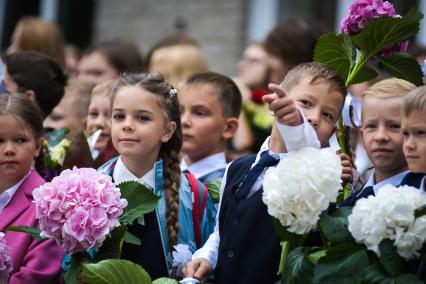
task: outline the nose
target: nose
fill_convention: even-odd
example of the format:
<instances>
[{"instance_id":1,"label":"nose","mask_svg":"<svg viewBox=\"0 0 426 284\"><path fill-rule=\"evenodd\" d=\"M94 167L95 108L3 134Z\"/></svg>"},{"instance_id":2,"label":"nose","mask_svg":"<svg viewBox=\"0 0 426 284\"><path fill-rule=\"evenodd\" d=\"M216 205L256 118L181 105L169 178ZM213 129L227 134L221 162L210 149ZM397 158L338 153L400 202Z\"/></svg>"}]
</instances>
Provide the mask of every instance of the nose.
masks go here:
<instances>
[{"instance_id":1,"label":"nose","mask_svg":"<svg viewBox=\"0 0 426 284\"><path fill-rule=\"evenodd\" d=\"M408 136L408 137L404 139L404 146L403 144L404 149L408 152L414 151L416 148L416 144L412 136Z\"/></svg>"},{"instance_id":2,"label":"nose","mask_svg":"<svg viewBox=\"0 0 426 284\"><path fill-rule=\"evenodd\" d=\"M315 111L312 111L307 114L307 119L310 124L316 129L319 125L320 121L320 113Z\"/></svg>"},{"instance_id":3,"label":"nose","mask_svg":"<svg viewBox=\"0 0 426 284\"><path fill-rule=\"evenodd\" d=\"M182 127L189 127L191 123L190 116L188 112L184 111L182 111L181 114L181 121Z\"/></svg>"},{"instance_id":4,"label":"nose","mask_svg":"<svg viewBox=\"0 0 426 284\"><path fill-rule=\"evenodd\" d=\"M124 131L133 131L134 129L133 123L131 118L130 117L126 117L124 121L123 120L122 129Z\"/></svg>"},{"instance_id":5,"label":"nose","mask_svg":"<svg viewBox=\"0 0 426 284\"><path fill-rule=\"evenodd\" d=\"M7 156L11 156L15 155L16 151L16 150L12 142L5 142L4 145L3 154Z\"/></svg>"},{"instance_id":6,"label":"nose","mask_svg":"<svg viewBox=\"0 0 426 284\"><path fill-rule=\"evenodd\" d=\"M377 129L376 133L374 137L374 140L377 141L388 141L389 139L388 133L385 127L383 126L379 126Z\"/></svg>"}]
</instances>

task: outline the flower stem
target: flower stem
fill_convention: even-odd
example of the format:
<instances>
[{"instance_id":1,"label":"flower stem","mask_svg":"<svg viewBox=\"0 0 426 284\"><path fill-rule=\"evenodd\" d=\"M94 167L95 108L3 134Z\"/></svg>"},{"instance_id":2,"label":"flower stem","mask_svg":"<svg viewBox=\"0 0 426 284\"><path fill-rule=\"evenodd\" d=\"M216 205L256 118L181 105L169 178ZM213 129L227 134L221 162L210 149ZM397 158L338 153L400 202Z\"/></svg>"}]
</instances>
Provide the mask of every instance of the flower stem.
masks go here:
<instances>
[{"instance_id":1,"label":"flower stem","mask_svg":"<svg viewBox=\"0 0 426 284\"><path fill-rule=\"evenodd\" d=\"M277 275L279 275L283 273L285 264L285 261L289 251L289 243L286 241L282 241L280 244L282 249L281 251L281 255L280 260L279 269L277 273Z\"/></svg>"}]
</instances>

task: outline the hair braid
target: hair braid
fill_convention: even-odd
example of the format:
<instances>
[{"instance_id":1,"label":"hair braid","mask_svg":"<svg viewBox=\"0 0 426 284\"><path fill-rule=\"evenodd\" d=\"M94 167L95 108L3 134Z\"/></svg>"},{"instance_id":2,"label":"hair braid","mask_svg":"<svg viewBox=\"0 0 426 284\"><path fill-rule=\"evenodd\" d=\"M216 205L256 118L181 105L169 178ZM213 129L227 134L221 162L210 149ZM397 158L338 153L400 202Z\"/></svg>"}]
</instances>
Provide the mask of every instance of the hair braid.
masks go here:
<instances>
[{"instance_id":1,"label":"hair braid","mask_svg":"<svg viewBox=\"0 0 426 284\"><path fill-rule=\"evenodd\" d=\"M178 217L179 209L179 198L180 176L179 157L177 151L171 150L173 151L164 151L162 154L164 165L164 186L167 209L166 214L166 223L167 229L169 236L169 243L171 248L177 244L179 229Z\"/></svg>"}]
</instances>

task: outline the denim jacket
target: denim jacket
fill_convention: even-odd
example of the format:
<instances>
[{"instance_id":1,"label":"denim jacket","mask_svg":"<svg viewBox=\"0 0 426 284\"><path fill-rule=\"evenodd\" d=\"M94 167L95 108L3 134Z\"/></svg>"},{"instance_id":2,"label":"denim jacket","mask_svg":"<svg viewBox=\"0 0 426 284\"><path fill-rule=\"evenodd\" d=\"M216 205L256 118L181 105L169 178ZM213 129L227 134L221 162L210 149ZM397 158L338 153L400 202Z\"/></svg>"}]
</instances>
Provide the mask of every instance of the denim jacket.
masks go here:
<instances>
[{"instance_id":1,"label":"denim jacket","mask_svg":"<svg viewBox=\"0 0 426 284\"><path fill-rule=\"evenodd\" d=\"M178 216L180 228L179 229L178 244L186 244L192 252L195 252L196 247L192 217L192 212L193 198L191 188L189 187L189 183L184 174L181 174L181 184L179 190L179 212ZM169 249L169 243L168 234L166 226L166 207L163 172L163 164L162 159L154 163L155 182L154 193L160 197L156 210L156 214L162 240L163 250L164 255L167 262L168 270L171 271L173 258ZM215 224L216 209L211 200L208 196L207 205L203 217L200 223L202 245L206 242L209 236L213 231ZM112 177L118 157L116 157L107 162L98 169L99 172L109 175Z\"/></svg>"}]
</instances>

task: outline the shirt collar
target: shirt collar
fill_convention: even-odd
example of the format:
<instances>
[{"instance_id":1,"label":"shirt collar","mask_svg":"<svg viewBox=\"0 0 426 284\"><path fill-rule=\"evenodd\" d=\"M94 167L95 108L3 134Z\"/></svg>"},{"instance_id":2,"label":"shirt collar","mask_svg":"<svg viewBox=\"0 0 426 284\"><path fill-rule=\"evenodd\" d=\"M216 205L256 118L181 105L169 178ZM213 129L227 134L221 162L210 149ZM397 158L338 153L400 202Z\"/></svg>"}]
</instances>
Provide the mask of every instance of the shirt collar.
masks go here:
<instances>
[{"instance_id":1,"label":"shirt collar","mask_svg":"<svg viewBox=\"0 0 426 284\"><path fill-rule=\"evenodd\" d=\"M268 151L268 155L269 154L273 157L280 160L284 158L289 154L287 153L276 153L269 149L269 146L270 136L266 138L266 139L263 143L256 157L255 163L257 163L260 158L261 154L265 151Z\"/></svg>"},{"instance_id":2,"label":"shirt collar","mask_svg":"<svg viewBox=\"0 0 426 284\"><path fill-rule=\"evenodd\" d=\"M0 194L0 214L3 210L11 200L15 194L16 192L24 181L29 175L31 172L30 170L25 176L14 185L11 187L7 189Z\"/></svg>"},{"instance_id":3,"label":"shirt collar","mask_svg":"<svg viewBox=\"0 0 426 284\"><path fill-rule=\"evenodd\" d=\"M186 170L192 173L197 179L217 170L221 169L226 168L227 164L224 151L216 154L211 155L192 164L192 165L188 166L185 160L186 159L182 159L180 165L182 171Z\"/></svg>"},{"instance_id":4,"label":"shirt collar","mask_svg":"<svg viewBox=\"0 0 426 284\"><path fill-rule=\"evenodd\" d=\"M376 196L380 188L387 184L391 184L392 186L396 187L400 185L402 181L405 176L409 171L405 171L401 173L395 175L376 184L375 182L374 173L375 172L372 173L367 181L364 186L364 188L368 186L372 186L375 194Z\"/></svg>"},{"instance_id":5,"label":"shirt collar","mask_svg":"<svg viewBox=\"0 0 426 284\"><path fill-rule=\"evenodd\" d=\"M121 158L120 156L117 160L113 173L113 178L115 183L118 184L122 182L129 181L135 181L147 186L151 188L155 188L155 181L154 168L153 168L140 178L136 176L126 167Z\"/></svg>"}]
</instances>

